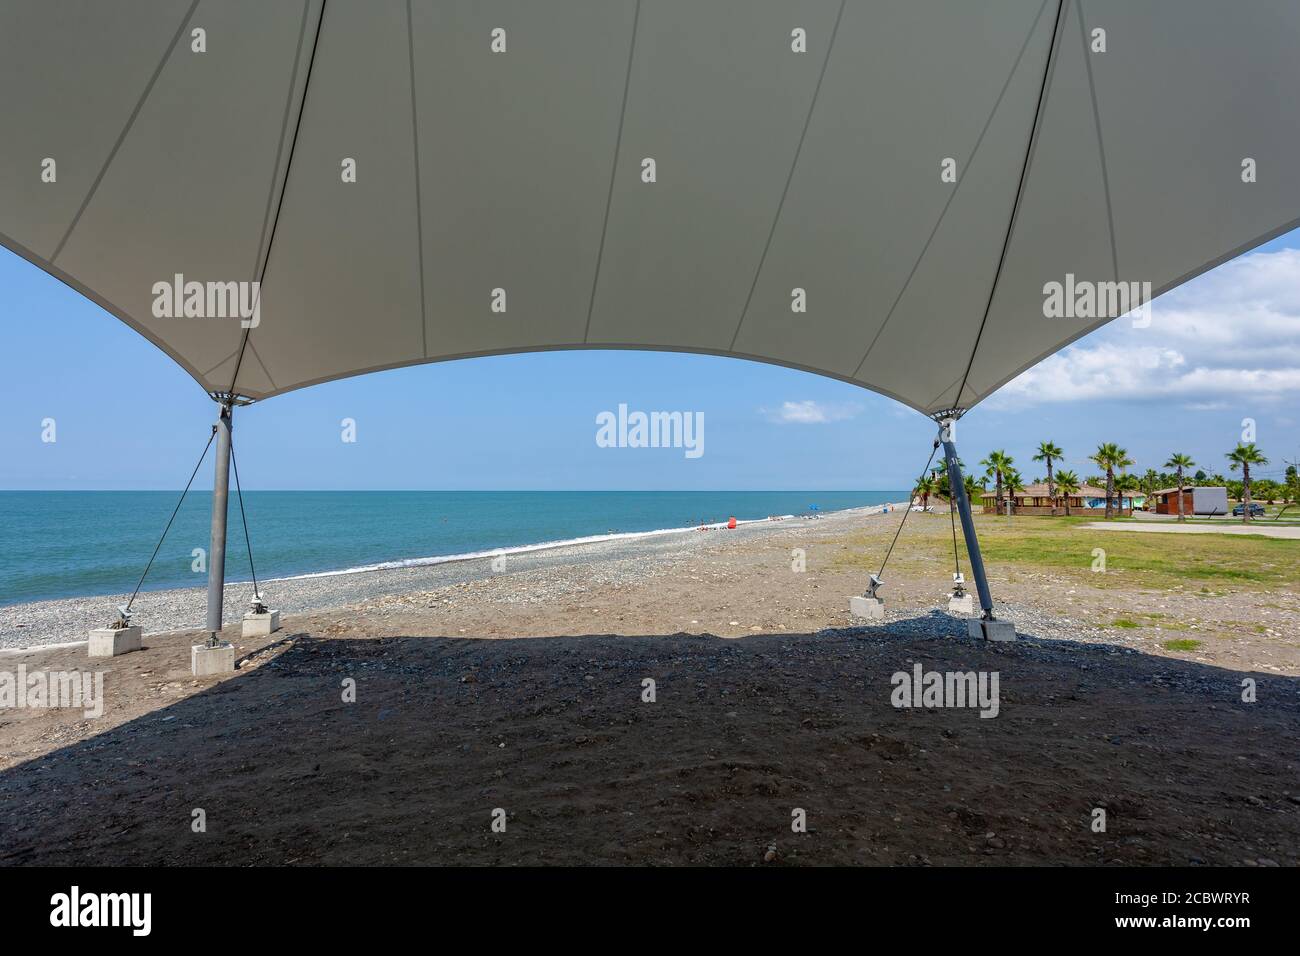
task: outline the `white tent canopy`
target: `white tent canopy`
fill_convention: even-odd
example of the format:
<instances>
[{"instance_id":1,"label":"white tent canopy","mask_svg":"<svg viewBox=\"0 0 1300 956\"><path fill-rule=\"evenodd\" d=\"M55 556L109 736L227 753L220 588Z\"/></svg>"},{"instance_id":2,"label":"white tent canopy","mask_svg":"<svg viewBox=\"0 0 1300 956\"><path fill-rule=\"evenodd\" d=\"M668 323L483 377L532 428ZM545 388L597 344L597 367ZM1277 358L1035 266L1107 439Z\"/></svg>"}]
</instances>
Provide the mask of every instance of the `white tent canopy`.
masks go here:
<instances>
[{"instance_id":1,"label":"white tent canopy","mask_svg":"<svg viewBox=\"0 0 1300 956\"><path fill-rule=\"evenodd\" d=\"M1044 316L1045 283L1147 282L1155 295L1300 223L1299 6L1294 0L524 0L5 0L0 22L0 243L78 289L158 345L209 391L257 399L366 371L468 356L542 349L647 348L731 355L810 370L885 393L927 414L973 405L1021 371L1115 315ZM158 283L261 282L258 325L217 317L158 316Z\"/></svg>"}]
</instances>

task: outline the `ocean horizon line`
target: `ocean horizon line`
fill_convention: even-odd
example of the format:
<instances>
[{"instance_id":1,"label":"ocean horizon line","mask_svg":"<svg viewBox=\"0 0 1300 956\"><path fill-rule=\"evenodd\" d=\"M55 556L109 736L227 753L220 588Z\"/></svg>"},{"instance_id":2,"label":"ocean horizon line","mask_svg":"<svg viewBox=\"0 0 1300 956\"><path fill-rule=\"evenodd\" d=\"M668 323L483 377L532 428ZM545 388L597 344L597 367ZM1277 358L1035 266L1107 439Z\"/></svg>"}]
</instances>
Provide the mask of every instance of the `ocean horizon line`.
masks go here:
<instances>
[{"instance_id":1,"label":"ocean horizon line","mask_svg":"<svg viewBox=\"0 0 1300 956\"><path fill-rule=\"evenodd\" d=\"M662 488L593 489L581 488L548 489L514 488L471 489L461 488L431 489L408 488L248 488L245 493L371 493L528 494L576 493L587 494L678 494L771 493L775 494L812 493L828 494L906 492L905 488ZM181 492L182 488L0 488L0 493L35 493L39 494L80 493L96 493ZM209 487L190 487L189 493L211 492Z\"/></svg>"}]
</instances>

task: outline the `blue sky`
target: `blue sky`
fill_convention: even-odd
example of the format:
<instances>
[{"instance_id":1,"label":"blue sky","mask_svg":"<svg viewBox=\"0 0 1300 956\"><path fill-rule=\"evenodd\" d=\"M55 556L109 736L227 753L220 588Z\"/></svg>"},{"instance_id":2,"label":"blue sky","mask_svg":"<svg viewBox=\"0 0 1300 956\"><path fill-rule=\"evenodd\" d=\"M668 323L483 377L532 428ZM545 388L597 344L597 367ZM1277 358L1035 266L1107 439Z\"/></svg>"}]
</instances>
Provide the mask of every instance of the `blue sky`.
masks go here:
<instances>
[{"instance_id":1,"label":"blue sky","mask_svg":"<svg viewBox=\"0 0 1300 956\"><path fill-rule=\"evenodd\" d=\"M275 489L893 489L908 486L929 454L933 428L920 414L873 393L812 374L720 357L639 352L568 352L492 357L389 371L307 388L236 412L236 447L246 488ZM1139 330L1121 318L1025 374L967 415L959 429L959 449L969 466L995 446L1012 453L1028 479L1042 473L1029 459L1038 440L1051 438L1067 451L1066 466L1093 473L1085 457L1101 441L1119 441L1143 468L1160 465L1174 450L1189 453L1209 471L1227 471L1223 454L1240 439L1244 417L1254 419L1258 442L1271 459L1265 477L1300 457L1300 232L1282 237L1156 300L1151 328ZM192 379L151 344L74 291L4 250L0 254L0 489L174 489L182 486L206 440L214 406ZM704 455L688 460L680 449L597 448L595 416L621 403L633 409L704 412ZM343 418L356 420L357 442L340 440ZM42 421L54 418L57 441L42 442ZM203 468L195 487L211 487L210 467Z\"/></svg>"}]
</instances>

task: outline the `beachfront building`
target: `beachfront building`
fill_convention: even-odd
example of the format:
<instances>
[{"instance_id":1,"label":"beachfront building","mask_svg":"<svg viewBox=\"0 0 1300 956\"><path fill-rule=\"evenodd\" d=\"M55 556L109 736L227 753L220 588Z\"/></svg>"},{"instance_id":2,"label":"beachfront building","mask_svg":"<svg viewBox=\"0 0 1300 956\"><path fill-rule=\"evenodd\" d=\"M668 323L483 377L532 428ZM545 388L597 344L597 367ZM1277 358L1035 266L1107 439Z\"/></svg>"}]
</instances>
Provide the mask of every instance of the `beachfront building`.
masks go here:
<instances>
[{"instance_id":1,"label":"beachfront building","mask_svg":"<svg viewBox=\"0 0 1300 956\"><path fill-rule=\"evenodd\" d=\"M1185 486L1181 489L1183 501L1181 513L1185 515L1225 515L1229 513L1229 505L1226 487L1197 487ZM1152 492L1156 500L1155 513L1165 515L1179 515L1179 488L1173 487Z\"/></svg>"},{"instance_id":2,"label":"beachfront building","mask_svg":"<svg viewBox=\"0 0 1300 956\"><path fill-rule=\"evenodd\" d=\"M1011 495L1004 491L1001 512L1005 514L1008 500L1012 501L1012 513L1020 515L1051 515L1053 503L1046 483L1034 483ZM1099 511L1104 513L1106 489L1084 484L1077 493L1069 496L1068 509L1071 514ZM1124 494L1116 491L1116 500L1118 507L1117 513L1123 516L1131 515L1135 506L1141 508L1144 502L1144 497ZM987 490L981 496L984 514L998 513L994 490ZM1056 504L1057 514L1066 513L1066 502L1063 496L1059 496Z\"/></svg>"}]
</instances>

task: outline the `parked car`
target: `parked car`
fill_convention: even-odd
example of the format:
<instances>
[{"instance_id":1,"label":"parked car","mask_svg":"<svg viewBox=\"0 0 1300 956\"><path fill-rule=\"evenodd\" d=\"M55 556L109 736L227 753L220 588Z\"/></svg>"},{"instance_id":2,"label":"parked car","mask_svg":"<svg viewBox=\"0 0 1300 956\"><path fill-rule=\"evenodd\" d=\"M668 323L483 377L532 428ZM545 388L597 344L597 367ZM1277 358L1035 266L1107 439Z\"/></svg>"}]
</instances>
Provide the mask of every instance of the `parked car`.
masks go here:
<instances>
[{"instance_id":1,"label":"parked car","mask_svg":"<svg viewBox=\"0 0 1300 956\"><path fill-rule=\"evenodd\" d=\"M1265 510L1263 506L1252 502L1250 506L1250 513L1251 517L1264 517ZM1242 517L1244 513L1244 504L1240 503L1234 507L1232 514L1235 517Z\"/></svg>"}]
</instances>

